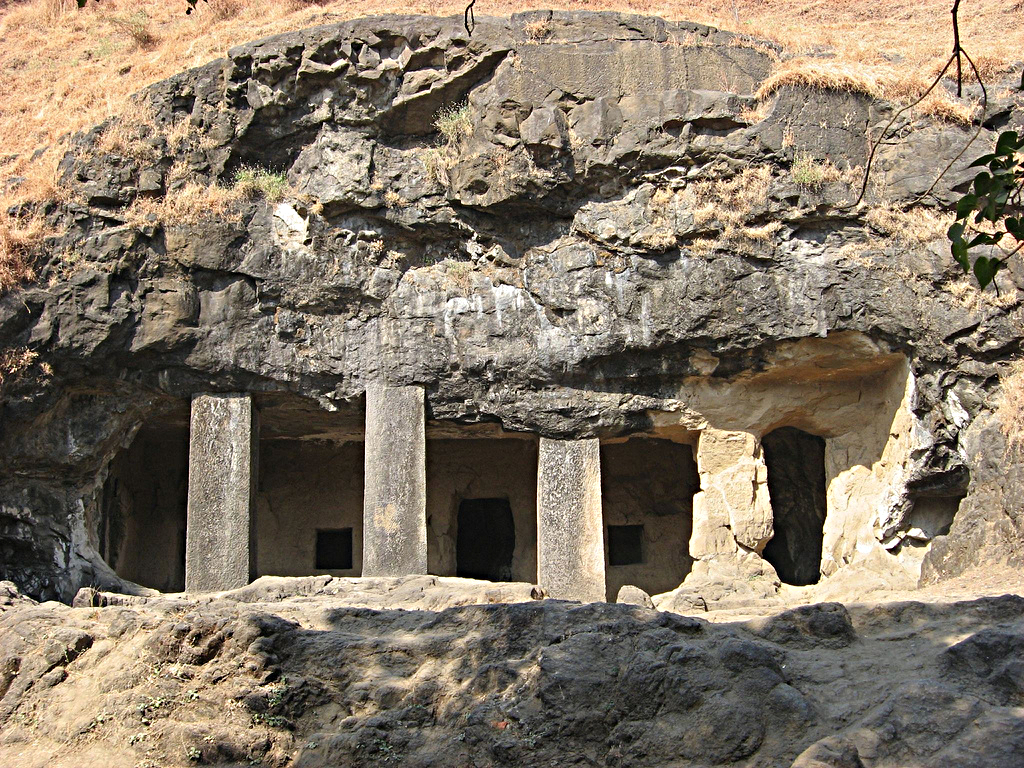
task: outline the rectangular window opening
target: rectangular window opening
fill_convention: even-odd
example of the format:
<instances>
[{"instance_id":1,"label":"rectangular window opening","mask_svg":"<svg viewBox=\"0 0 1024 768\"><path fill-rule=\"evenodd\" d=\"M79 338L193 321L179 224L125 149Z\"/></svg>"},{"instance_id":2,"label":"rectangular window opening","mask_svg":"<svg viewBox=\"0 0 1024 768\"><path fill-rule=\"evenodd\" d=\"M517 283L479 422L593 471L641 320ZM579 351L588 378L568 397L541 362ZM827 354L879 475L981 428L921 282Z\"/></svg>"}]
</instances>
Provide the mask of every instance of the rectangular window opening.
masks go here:
<instances>
[{"instance_id":1,"label":"rectangular window opening","mask_svg":"<svg viewBox=\"0 0 1024 768\"><path fill-rule=\"evenodd\" d=\"M643 563L643 525L608 525L608 557L610 566L623 566Z\"/></svg>"},{"instance_id":2,"label":"rectangular window opening","mask_svg":"<svg viewBox=\"0 0 1024 768\"><path fill-rule=\"evenodd\" d=\"M341 529L320 529L316 530L315 568L319 570L347 570L353 568L353 528L343 528Z\"/></svg>"}]
</instances>

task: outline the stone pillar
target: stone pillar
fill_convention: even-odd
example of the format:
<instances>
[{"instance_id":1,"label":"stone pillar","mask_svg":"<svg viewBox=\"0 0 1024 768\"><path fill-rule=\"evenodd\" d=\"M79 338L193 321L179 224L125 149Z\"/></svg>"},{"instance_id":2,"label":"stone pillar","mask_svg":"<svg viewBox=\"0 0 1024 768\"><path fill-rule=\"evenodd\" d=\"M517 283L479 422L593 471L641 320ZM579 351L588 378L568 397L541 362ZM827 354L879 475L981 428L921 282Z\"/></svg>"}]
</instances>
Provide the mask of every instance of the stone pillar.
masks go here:
<instances>
[{"instance_id":1,"label":"stone pillar","mask_svg":"<svg viewBox=\"0 0 1024 768\"><path fill-rule=\"evenodd\" d=\"M424 390L418 386L395 387L373 384L366 391L365 463L362 576L400 576L427 573L425 434Z\"/></svg>"},{"instance_id":2,"label":"stone pillar","mask_svg":"<svg viewBox=\"0 0 1024 768\"><path fill-rule=\"evenodd\" d=\"M773 534L773 518L767 483L767 472L759 439L747 432L726 431L709 428L701 432L697 452L697 460L701 491L694 496L692 534L689 546L690 556L699 560L719 555L738 554L743 551L761 552Z\"/></svg>"},{"instance_id":3,"label":"stone pillar","mask_svg":"<svg viewBox=\"0 0 1024 768\"><path fill-rule=\"evenodd\" d=\"M187 591L221 591L245 586L255 575L255 524L253 512L253 497L257 477L258 427L251 399L248 395L232 394L228 395L197 395L192 399L190 437L186 540L185 585Z\"/></svg>"},{"instance_id":4,"label":"stone pillar","mask_svg":"<svg viewBox=\"0 0 1024 768\"><path fill-rule=\"evenodd\" d=\"M604 552L599 441L595 439L561 440L541 438L539 449L537 507L538 521L538 582L552 598L593 602L605 601L605 557Z\"/></svg>"}]
</instances>

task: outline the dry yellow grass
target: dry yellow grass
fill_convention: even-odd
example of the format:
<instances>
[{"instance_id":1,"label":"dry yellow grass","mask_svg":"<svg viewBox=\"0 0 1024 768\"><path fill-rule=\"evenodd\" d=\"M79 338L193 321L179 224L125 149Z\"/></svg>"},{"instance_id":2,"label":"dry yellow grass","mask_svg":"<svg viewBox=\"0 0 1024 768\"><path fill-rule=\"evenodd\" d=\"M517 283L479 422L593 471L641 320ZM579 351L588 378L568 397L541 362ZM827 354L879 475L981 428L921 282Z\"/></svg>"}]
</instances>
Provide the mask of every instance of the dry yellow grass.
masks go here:
<instances>
[{"instance_id":1,"label":"dry yellow grass","mask_svg":"<svg viewBox=\"0 0 1024 768\"><path fill-rule=\"evenodd\" d=\"M38 361L38 353L26 347L14 347L0 351L0 392L4 390L5 385L18 380ZM44 376L52 375L52 368L46 362L37 364L38 372Z\"/></svg>"},{"instance_id":2,"label":"dry yellow grass","mask_svg":"<svg viewBox=\"0 0 1024 768\"><path fill-rule=\"evenodd\" d=\"M699 227L716 220L729 232L743 224L751 213L765 204L773 176L772 166L762 165L745 169L734 177L726 180L714 179L695 182L687 188L687 194L692 197L695 224Z\"/></svg>"},{"instance_id":3,"label":"dry yellow grass","mask_svg":"<svg viewBox=\"0 0 1024 768\"><path fill-rule=\"evenodd\" d=\"M222 55L231 46L279 32L377 13L462 14L465 0L212 0L186 17L184 0L102 0L79 11L74 0L0 0L0 137L0 220L12 204L55 197L52 173L61 154L61 137L125 111L129 95L149 84ZM782 62L764 92L801 78L812 84L861 90L904 101L914 96L943 63L950 48L949 0L781 0L732 0L546 0L541 4L514 0L478 0L477 14L503 16L529 9L612 10L696 21L773 40L791 54L830 53L828 65ZM1020 3L975 0L962 6L962 38L986 77L993 77L1019 58L1024 46L1024 12ZM956 104L940 94L922 110L949 119L964 120L971 105ZM5 180L24 176L28 180L12 191ZM539 36L543 24L531 27L530 34ZM8 243L13 225L4 221ZM32 154L43 148L50 148L41 158Z\"/></svg>"},{"instance_id":4,"label":"dry yellow grass","mask_svg":"<svg viewBox=\"0 0 1024 768\"><path fill-rule=\"evenodd\" d=\"M52 143L65 133L99 122L123 109L127 96L146 85L224 54L228 47L277 32L376 13L462 14L464 0L325 0L211 0L186 17L184 0L103 0L78 11L74 0L30 0L0 6L0 133L5 139L4 154L19 154ZM831 50L833 68L846 67L848 78L885 78L885 73L915 73L927 79L946 58L951 44L948 0L837 0L828 3L817 0L737 0L728 4L712 0L549 0L543 3L479 0L477 13L501 16L531 8L618 10L710 23L726 29L768 37L795 54ZM1004 1L976 0L963 6L963 41L989 77L1017 59L1024 46L1024 12ZM119 20L142 14L153 41L141 47ZM792 65L784 64L784 71L792 78Z\"/></svg>"},{"instance_id":5,"label":"dry yellow grass","mask_svg":"<svg viewBox=\"0 0 1024 768\"><path fill-rule=\"evenodd\" d=\"M43 230L42 221L34 216L25 224L14 217L2 216L0 220L0 295L18 285L34 278L34 271L31 258L31 248L42 238Z\"/></svg>"},{"instance_id":6,"label":"dry yellow grass","mask_svg":"<svg viewBox=\"0 0 1024 768\"><path fill-rule=\"evenodd\" d=\"M125 210L124 215L127 224L138 229L157 224L195 224L209 218L226 216L234 204L253 193L246 185L237 185L233 187L213 186L188 181L178 190L158 199L140 198Z\"/></svg>"},{"instance_id":7,"label":"dry yellow grass","mask_svg":"<svg viewBox=\"0 0 1024 768\"><path fill-rule=\"evenodd\" d=\"M925 245L937 239L944 238L947 230L953 222L954 218L952 214L940 214L928 209L917 208L907 211L881 205L872 208L865 214L865 221L874 229L886 237L894 240L904 246L914 246Z\"/></svg>"}]
</instances>

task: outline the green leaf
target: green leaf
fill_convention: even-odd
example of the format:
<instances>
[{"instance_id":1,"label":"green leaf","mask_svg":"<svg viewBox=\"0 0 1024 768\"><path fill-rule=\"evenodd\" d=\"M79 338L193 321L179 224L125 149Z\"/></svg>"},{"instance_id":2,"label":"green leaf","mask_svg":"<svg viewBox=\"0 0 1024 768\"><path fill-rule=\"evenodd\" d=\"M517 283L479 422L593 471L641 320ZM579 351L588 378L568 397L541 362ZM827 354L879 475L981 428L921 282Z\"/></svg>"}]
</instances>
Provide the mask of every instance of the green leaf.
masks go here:
<instances>
[{"instance_id":1,"label":"green leaf","mask_svg":"<svg viewBox=\"0 0 1024 768\"><path fill-rule=\"evenodd\" d=\"M980 172L976 177L974 181L975 194L979 196L987 194L991 187L993 179L987 172Z\"/></svg>"},{"instance_id":2,"label":"green leaf","mask_svg":"<svg viewBox=\"0 0 1024 768\"><path fill-rule=\"evenodd\" d=\"M995 222L999 217L999 211L998 209L999 205L995 197L991 197L982 211L982 215L991 222Z\"/></svg>"},{"instance_id":3,"label":"green leaf","mask_svg":"<svg viewBox=\"0 0 1024 768\"><path fill-rule=\"evenodd\" d=\"M951 241L962 240L965 227L964 223L956 222L947 229L947 236Z\"/></svg>"},{"instance_id":4,"label":"green leaf","mask_svg":"<svg viewBox=\"0 0 1024 768\"><path fill-rule=\"evenodd\" d=\"M1008 218L1005 223L1007 231L1019 241L1024 241L1024 218Z\"/></svg>"},{"instance_id":5,"label":"green leaf","mask_svg":"<svg viewBox=\"0 0 1024 768\"><path fill-rule=\"evenodd\" d=\"M956 203L956 217L958 220L966 218L974 209L978 201L978 196L975 194L966 194Z\"/></svg>"},{"instance_id":6,"label":"green leaf","mask_svg":"<svg viewBox=\"0 0 1024 768\"><path fill-rule=\"evenodd\" d=\"M968 250L967 244L962 238L952 242L951 247L951 252L954 259L961 267L963 272L966 273L970 270L970 262L967 254Z\"/></svg>"},{"instance_id":7,"label":"green leaf","mask_svg":"<svg viewBox=\"0 0 1024 768\"><path fill-rule=\"evenodd\" d=\"M974 264L973 270L980 286L983 289L992 282L999 270L1003 265L999 259L992 259L985 257L979 257Z\"/></svg>"},{"instance_id":8,"label":"green leaf","mask_svg":"<svg viewBox=\"0 0 1024 768\"><path fill-rule=\"evenodd\" d=\"M967 167L972 167L985 166L992 160L997 156L991 153L980 156Z\"/></svg>"},{"instance_id":9,"label":"green leaf","mask_svg":"<svg viewBox=\"0 0 1024 768\"><path fill-rule=\"evenodd\" d=\"M1018 136L1017 132L1012 130L1001 133L997 140L995 151L996 154L1003 155L1012 154L1018 146Z\"/></svg>"}]
</instances>

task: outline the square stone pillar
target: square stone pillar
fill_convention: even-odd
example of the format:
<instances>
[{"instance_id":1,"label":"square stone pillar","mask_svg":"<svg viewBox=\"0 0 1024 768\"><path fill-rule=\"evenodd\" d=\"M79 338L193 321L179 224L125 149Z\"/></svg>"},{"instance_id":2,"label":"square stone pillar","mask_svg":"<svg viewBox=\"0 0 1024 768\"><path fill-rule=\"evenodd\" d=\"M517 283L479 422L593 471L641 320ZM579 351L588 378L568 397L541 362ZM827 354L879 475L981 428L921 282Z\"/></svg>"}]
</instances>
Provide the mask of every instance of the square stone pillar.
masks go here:
<instances>
[{"instance_id":1,"label":"square stone pillar","mask_svg":"<svg viewBox=\"0 0 1024 768\"><path fill-rule=\"evenodd\" d=\"M246 586L255 575L255 523L253 511L254 488L257 479L258 429L255 412L249 395L231 394L227 395L196 395L192 401L190 431L186 542L185 585L187 591L220 591Z\"/></svg>"},{"instance_id":2,"label":"square stone pillar","mask_svg":"<svg viewBox=\"0 0 1024 768\"><path fill-rule=\"evenodd\" d=\"M767 471L759 439L751 433L708 428L700 433L697 452L697 461L701 491L694 496L692 533L689 546L690 555L698 560L722 555L739 554L744 551L760 553L773 534L773 517L767 482Z\"/></svg>"},{"instance_id":3,"label":"square stone pillar","mask_svg":"<svg viewBox=\"0 0 1024 768\"><path fill-rule=\"evenodd\" d=\"M400 576L427 573L425 433L425 398L423 388L418 386L395 387L374 384L367 386L366 397L365 458L362 576Z\"/></svg>"},{"instance_id":4,"label":"square stone pillar","mask_svg":"<svg viewBox=\"0 0 1024 768\"><path fill-rule=\"evenodd\" d=\"M605 599L605 558L604 551L599 440L595 439L561 440L541 438L539 449L537 507L538 521L538 582L552 598L602 603Z\"/></svg>"}]
</instances>

